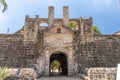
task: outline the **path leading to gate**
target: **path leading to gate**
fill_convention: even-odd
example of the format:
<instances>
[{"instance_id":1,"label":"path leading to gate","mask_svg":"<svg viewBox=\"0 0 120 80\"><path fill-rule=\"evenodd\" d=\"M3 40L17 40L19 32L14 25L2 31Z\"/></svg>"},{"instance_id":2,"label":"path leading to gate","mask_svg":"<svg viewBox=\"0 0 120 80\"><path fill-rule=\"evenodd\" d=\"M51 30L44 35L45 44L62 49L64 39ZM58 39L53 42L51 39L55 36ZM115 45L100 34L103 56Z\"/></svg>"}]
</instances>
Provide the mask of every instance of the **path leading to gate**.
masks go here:
<instances>
[{"instance_id":1,"label":"path leading to gate","mask_svg":"<svg viewBox=\"0 0 120 80\"><path fill-rule=\"evenodd\" d=\"M79 78L72 77L62 76L57 76L53 77L42 77L37 80L82 80Z\"/></svg>"}]
</instances>

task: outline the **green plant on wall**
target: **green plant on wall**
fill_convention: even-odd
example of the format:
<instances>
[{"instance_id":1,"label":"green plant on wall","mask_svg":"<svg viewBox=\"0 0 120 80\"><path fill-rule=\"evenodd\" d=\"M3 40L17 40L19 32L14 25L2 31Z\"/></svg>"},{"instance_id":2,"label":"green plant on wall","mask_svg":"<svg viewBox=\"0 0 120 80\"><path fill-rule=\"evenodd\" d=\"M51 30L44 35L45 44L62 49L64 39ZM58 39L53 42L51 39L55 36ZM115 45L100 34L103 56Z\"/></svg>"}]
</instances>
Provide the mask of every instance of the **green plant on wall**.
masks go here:
<instances>
[{"instance_id":1,"label":"green plant on wall","mask_svg":"<svg viewBox=\"0 0 120 80\"><path fill-rule=\"evenodd\" d=\"M8 72L7 67L0 67L0 80L4 80L5 79L9 76L10 76L9 71Z\"/></svg>"},{"instance_id":2,"label":"green plant on wall","mask_svg":"<svg viewBox=\"0 0 120 80\"><path fill-rule=\"evenodd\" d=\"M69 27L74 28L76 28L77 24L72 22L70 24L69 22Z\"/></svg>"},{"instance_id":3,"label":"green plant on wall","mask_svg":"<svg viewBox=\"0 0 120 80\"><path fill-rule=\"evenodd\" d=\"M97 26L93 26L93 31L98 34L101 34Z\"/></svg>"}]
</instances>

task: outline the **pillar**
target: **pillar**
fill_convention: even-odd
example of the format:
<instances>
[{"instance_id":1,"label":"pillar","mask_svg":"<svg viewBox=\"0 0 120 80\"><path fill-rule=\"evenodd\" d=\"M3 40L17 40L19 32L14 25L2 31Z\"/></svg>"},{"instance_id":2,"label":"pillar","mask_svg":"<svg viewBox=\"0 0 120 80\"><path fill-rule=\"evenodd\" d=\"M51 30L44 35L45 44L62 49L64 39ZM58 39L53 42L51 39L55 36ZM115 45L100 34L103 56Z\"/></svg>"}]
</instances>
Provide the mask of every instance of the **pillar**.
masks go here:
<instances>
[{"instance_id":1,"label":"pillar","mask_svg":"<svg viewBox=\"0 0 120 80\"><path fill-rule=\"evenodd\" d=\"M49 61L50 57L49 52L49 47L46 47L45 52L45 62L44 63L45 67L44 65L45 70L44 68L45 72L44 75L47 76L49 76Z\"/></svg>"},{"instance_id":2,"label":"pillar","mask_svg":"<svg viewBox=\"0 0 120 80\"><path fill-rule=\"evenodd\" d=\"M63 25L67 27L69 26L69 17L68 6L64 6L63 9Z\"/></svg>"},{"instance_id":3,"label":"pillar","mask_svg":"<svg viewBox=\"0 0 120 80\"><path fill-rule=\"evenodd\" d=\"M68 62L68 76L70 76L74 75L75 68L74 63L74 59L73 54L74 52L73 47L69 47Z\"/></svg>"},{"instance_id":4,"label":"pillar","mask_svg":"<svg viewBox=\"0 0 120 80\"><path fill-rule=\"evenodd\" d=\"M84 24L82 20L82 17L80 17L80 25L81 35L85 34L84 33Z\"/></svg>"},{"instance_id":5,"label":"pillar","mask_svg":"<svg viewBox=\"0 0 120 80\"><path fill-rule=\"evenodd\" d=\"M54 24L54 8L55 7L51 6L49 8L48 21L49 25L48 23L49 27L52 27Z\"/></svg>"}]
</instances>

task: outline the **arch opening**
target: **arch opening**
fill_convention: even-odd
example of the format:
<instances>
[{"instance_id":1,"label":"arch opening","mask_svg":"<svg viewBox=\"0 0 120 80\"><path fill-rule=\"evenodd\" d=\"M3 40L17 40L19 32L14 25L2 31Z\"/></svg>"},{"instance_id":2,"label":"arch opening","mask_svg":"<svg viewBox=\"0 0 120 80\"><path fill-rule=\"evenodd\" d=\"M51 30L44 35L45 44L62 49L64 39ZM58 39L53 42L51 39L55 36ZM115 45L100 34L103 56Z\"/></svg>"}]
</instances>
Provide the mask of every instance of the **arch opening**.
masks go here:
<instances>
[{"instance_id":1,"label":"arch opening","mask_svg":"<svg viewBox=\"0 0 120 80\"><path fill-rule=\"evenodd\" d=\"M65 54L61 53L53 53L50 57L50 76L61 76L62 75L67 76L68 74L68 69L67 62L67 58Z\"/></svg>"},{"instance_id":2,"label":"arch opening","mask_svg":"<svg viewBox=\"0 0 120 80\"><path fill-rule=\"evenodd\" d=\"M41 27L47 27L48 25L48 23L43 23L39 24Z\"/></svg>"},{"instance_id":3,"label":"arch opening","mask_svg":"<svg viewBox=\"0 0 120 80\"><path fill-rule=\"evenodd\" d=\"M39 29L46 29L48 27L48 23L44 22L43 23L39 23Z\"/></svg>"}]
</instances>

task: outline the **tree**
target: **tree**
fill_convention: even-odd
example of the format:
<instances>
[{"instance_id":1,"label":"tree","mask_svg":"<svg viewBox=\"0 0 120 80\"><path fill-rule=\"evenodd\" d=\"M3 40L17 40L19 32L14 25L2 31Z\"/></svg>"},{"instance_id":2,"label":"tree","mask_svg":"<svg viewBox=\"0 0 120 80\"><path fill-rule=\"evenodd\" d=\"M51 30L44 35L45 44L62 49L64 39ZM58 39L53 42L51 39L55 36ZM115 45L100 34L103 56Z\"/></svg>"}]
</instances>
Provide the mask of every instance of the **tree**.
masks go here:
<instances>
[{"instance_id":1,"label":"tree","mask_svg":"<svg viewBox=\"0 0 120 80\"><path fill-rule=\"evenodd\" d=\"M93 31L98 34L101 34L97 26L93 26Z\"/></svg>"},{"instance_id":2,"label":"tree","mask_svg":"<svg viewBox=\"0 0 120 80\"><path fill-rule=\"evenodd\" d=\"M0 7L3 6L3 8L2 12L6 11L8 7L6 1L4 0L0 0Z\"/></svg>"},{"instance_id":3,"label":"tree","mask_svg":"<svg viewBox=\"0 0 120 80\"><path fill-rule=\"evenodd\" d=\"M60 64L59 61L55 60L53 62L52 60L51 67L52 70L59 69L60 68Z\"/></svg>"}]
</instances>

